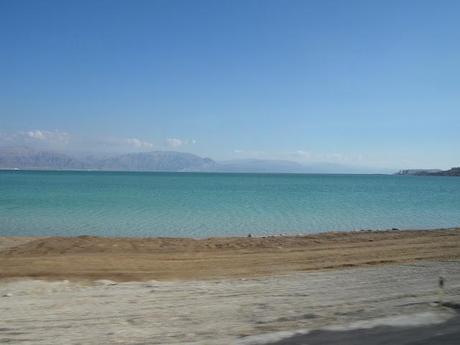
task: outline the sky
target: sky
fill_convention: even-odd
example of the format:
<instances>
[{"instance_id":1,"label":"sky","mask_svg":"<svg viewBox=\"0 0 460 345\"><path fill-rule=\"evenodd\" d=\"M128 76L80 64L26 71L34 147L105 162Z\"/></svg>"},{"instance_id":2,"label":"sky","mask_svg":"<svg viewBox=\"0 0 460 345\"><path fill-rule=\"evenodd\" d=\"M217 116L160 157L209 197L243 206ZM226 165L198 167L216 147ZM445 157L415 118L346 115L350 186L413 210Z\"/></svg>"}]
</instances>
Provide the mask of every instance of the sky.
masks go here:
<instances>
[{"instance_id":1,"label":"sky","mask_svg":"<svg viewBox=\"0 0 460 345\"><path fill-rule=\"evenodd\" d=\"M329 162L386 169L419 168L449 168L460 164L460 1L391 1L317 1L189 0L142 1L90 0L47 1L0 0L0 146L25 145L69 152L130 152L160 150L178 150L222 160L252 158L294 160L302 163Z\"/></svg>"}]
</instances>

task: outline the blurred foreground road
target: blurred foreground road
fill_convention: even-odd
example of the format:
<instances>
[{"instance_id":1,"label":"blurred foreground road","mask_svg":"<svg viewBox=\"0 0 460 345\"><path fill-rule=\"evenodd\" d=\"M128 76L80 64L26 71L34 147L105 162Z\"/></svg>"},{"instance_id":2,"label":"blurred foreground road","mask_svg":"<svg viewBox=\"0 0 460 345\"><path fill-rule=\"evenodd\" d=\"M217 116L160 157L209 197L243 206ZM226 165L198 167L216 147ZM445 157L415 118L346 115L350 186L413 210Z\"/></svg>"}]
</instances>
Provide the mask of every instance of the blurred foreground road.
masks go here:
<instances>
[{"instance_id":1,"label":"blurred foreground road","mask_svg":"<svg viewBox=\"0 0 460 345\"><path fill-rule=\"evenodd\" d=\"M460 344L460 315L443 323L435 325L414 327L396 327L380 326L369 329L360 329L345 331L322 331L324 330L313 331L305 335L300 335L277 342L268 344L273 345L327 345L331 344L346 345L447 345L456 345Z\"/></svg>"}]
</instances>

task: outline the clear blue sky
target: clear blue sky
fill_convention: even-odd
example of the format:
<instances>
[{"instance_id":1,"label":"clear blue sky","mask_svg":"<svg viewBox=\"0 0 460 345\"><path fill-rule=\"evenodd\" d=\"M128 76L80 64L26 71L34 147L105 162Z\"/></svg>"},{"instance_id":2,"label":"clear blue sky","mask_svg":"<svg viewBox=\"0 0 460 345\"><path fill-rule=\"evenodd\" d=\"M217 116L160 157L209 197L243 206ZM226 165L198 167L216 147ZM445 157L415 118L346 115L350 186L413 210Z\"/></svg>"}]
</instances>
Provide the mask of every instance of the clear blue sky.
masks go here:
<instances>
[{"instance_id":1,"label":"clear blue sky","mask_svg":"<svg viewBox=\"0 0 460 345\"><path fill-rule=\"evenodd\" d=\"M394 168L433 167L447 168L460 163L460 1L191 1L42 1L0 0L0 145L19 144L41 145L60 150L101 151L127 151L165 149L188 151L217 159L252 158L290 159L303 162L328 161L357 165Z\"/></svg>"}]
</instances>

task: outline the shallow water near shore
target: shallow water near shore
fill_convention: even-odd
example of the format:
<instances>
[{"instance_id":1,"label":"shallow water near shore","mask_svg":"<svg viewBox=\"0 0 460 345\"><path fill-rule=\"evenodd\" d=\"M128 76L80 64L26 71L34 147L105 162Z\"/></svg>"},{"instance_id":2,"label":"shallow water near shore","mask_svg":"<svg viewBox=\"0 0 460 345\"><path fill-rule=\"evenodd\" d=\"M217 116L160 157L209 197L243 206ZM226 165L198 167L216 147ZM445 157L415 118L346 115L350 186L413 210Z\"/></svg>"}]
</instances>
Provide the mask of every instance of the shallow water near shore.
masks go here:
<instances>
[{"instance_id":1,"label":"shallow water near shore","mask_svg":"<svg viewBox=\"0 0 460 345\"><path fill-rule=\"evenodd\" d=\"M0 171L0 236L28 236L75 235L199 237L245 235L249 233L261 235L285 233L291 234L362 229L414 228L418 229L429 228L452 227L460 224L460 178L450 177L422 177L379 175L332 175L173 173L76 172L14 171Z\"/></svg>"}]
</instances>

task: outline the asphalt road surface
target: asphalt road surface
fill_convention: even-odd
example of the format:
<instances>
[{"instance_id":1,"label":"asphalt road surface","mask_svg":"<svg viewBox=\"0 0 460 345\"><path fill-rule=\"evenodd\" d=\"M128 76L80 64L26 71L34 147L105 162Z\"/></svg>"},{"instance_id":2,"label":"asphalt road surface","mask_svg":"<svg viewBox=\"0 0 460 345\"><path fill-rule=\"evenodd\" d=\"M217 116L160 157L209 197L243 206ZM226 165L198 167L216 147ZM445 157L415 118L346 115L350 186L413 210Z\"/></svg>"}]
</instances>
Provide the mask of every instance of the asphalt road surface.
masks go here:
<instances>
[{"instance_id":1,"label":"asphalt road surface","mask_svg":"<svg viewBox=\"0 0 460 345\"><path fill-rule=\"evenodd\" d=\"M360 329L345 331L327 331L323 330L313 331L304 335L299 335L273 343L269 343L272 345L322 345L334 344L343 345L460 345L460 315L443 323L429 326L411 327L396 327L380 326L369 329Z\"/></svg>"}]
</instances>

